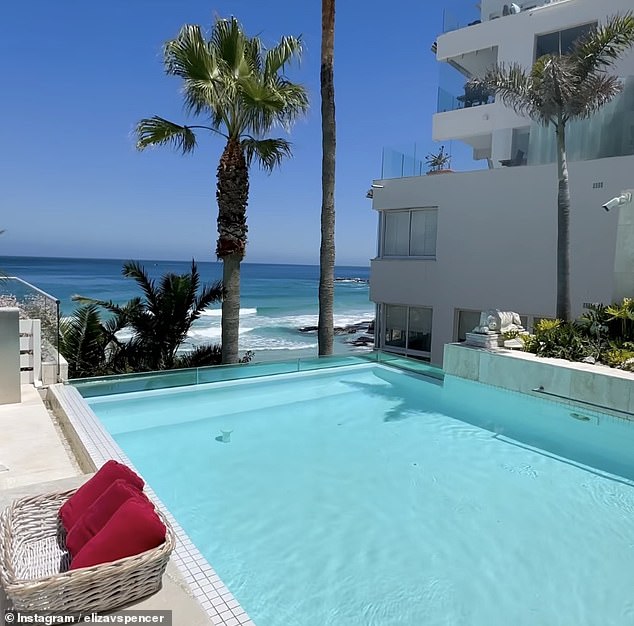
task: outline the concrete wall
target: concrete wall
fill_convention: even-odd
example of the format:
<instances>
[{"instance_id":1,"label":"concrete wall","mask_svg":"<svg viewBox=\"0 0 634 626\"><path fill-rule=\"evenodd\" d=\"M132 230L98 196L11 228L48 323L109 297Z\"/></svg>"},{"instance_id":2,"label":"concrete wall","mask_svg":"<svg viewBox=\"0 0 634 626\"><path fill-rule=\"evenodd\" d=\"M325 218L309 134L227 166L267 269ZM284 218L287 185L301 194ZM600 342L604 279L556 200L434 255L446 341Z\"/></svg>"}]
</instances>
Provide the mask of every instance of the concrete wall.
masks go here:
<instances>
[{"instance_id":1,"label":"concrete wall","mask_svg":"<svg viewBox=\"0 0 634 626\"><path fill-rule=\"evenodd\" d=\"M547 317L555 315L556 286L557 174L555 165L545 165L417 177L382 181L383 188L374 189L373 207L382 210L438 206L437 260L395 259L375 259L371 263L370 299L377 303L402 304L433 307L432 362L441 364L444 344L454 341L455 313L457 309L485 310L494 308ZM615 252L619 211L605 212L600 206L634 183L634 156L572 163L570 169L572 203L571 228L571 293L574 315L581 314L583 302L611 301L615 293ZM621 263L617 268L634 279L634 258L630 251L626 267ZM602 188L594 190L593 183L604 183ZM625 245L631 245L631 239L624 238Z\"/></svg>"},{"instance_id":2,"label":"concrete wall","mask_svg":"<svg viewBox=\"0 0 634 626\"><path fill-rule=\"evenodd\" d=\"M563 0L515 15L511 15L447 33L438 38L437 60L457 59L459 63L460 56L496 46L498 47L498 62L507 64L516 62L529 69L534 61L535 34L547 33L595 21L601 22L608 16L634 9L631 0ZM499 103L489 105L436 114L433 120L433 138L440 141L454 138L458 139L492 133L502 129L523 127L528 125L527 121ZM621 76L634 76L634 52L630 52L614 68L614 73ZM501 153L494 156L495 160L509 157Z\"/></svg>"},{"instance_id":3,"label":"concrete wall","mask_svg":"<svg viewBox=\"0 0 634 626\"><path fill-rule=\"evenodd\" d=\"M19 308L0 308L0 404L19 403L21 399L20 380L20 342L19 319Z\"/></svg>"}]
</instances>

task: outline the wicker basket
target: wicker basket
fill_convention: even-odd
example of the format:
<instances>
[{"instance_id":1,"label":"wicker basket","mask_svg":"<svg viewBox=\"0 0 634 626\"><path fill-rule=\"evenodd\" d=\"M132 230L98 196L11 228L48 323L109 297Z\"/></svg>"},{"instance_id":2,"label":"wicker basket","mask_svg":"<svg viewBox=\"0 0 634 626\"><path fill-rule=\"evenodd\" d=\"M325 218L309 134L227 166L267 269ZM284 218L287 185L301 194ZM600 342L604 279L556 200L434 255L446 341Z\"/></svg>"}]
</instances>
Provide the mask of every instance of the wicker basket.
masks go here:
<instances>
[{"instance_id":1,"label":"wicker basket","mask_svg":"<svg viewBox=\"0 0 634 626\"><path fill-rule=\"evenodd\" d=\"M134 556L95 566L68 571L70 560L65 545L65 532L58 518L59 508L76 490L18 499L0 515L0 579L15 610L46 612L103 612L115 609L152 594L160 589L162 577L175 543L175 536L167 521L157 508L157 513L166 528L166 541L159 547Z\"/></svg>"}]
</instances>

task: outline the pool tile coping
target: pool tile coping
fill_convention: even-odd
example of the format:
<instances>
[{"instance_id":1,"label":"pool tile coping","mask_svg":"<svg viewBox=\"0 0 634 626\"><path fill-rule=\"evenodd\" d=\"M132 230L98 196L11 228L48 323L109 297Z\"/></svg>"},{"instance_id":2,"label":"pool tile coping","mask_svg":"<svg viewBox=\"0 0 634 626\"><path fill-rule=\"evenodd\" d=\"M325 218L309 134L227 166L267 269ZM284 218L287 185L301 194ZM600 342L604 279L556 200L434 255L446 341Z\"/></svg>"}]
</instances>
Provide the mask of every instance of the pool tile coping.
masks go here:
<instances>
[{"instance_id":1,"label":"pool tile coping","mask_svg":"<svg viewBox=\"0 0 634 626\"><path fill-rule=\"evenodd\" d=\"M199 602L215 626L256 626L229 590L168 509L147 484L144 490L168 520L176 536L177 541L172 558L188 586L192 594ZM72 386L59 384L49 387L49 391L53 396L52 403L60 409L78 438L94 466L98 468L111 458L129 466L139 473L133 464L106 430L79 392Z\"/></svg>"}]
</instances>

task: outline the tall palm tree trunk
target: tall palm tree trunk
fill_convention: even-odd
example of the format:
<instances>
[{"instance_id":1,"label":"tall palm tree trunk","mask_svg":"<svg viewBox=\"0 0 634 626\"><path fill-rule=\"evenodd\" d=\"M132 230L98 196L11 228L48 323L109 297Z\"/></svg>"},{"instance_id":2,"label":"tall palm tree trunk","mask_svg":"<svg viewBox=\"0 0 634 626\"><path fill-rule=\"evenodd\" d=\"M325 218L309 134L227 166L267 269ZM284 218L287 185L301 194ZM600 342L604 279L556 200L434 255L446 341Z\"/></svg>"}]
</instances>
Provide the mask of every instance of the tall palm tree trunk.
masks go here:
<instances>
[{"instance_id":1,"label":"tall palm tree trunk","mask_svg":"<svg viewBox=\"0 0 634 626\"><path fill-rule=\"evenodd\" d=\"M322 29L320 82L321 86L322 144L322 194L319 298L318 339L318 355L330 355L333 351L334 319L334 275L335 253L335 208L334 203L336 135L334 88L334 42L335 0L322 0Z\"/></svg>"},{"instance_id":2,"label":"tall palm tree trunk","mask_svg":"<svg viewBox=\"0 0 634 626\"><path fill-rule=\"evenodd\" d=\"M569 321L571 316L570 291L570 200L569 179L566 150L565 121L560 117L556 128L557 144L558 178L558 219L557 242L557 292L556 317L565 321Z\"/></svg>"},{"instance_id":3,"label":"tall palm tree trunk","mask_svg":"<svg viewBox=\"0 0 634 626\"><path fill-rule=\"evenodd\" d=\"M240 265L245 253L247 235L246 212L249 188L248 170L243 149L237 139L229 139L220 160L217 174L218 236L216 255L223 261L223 293L221 329L222 335L222 364L238 363L239 316L240 306Z\"/></svg>"}]
</instances>

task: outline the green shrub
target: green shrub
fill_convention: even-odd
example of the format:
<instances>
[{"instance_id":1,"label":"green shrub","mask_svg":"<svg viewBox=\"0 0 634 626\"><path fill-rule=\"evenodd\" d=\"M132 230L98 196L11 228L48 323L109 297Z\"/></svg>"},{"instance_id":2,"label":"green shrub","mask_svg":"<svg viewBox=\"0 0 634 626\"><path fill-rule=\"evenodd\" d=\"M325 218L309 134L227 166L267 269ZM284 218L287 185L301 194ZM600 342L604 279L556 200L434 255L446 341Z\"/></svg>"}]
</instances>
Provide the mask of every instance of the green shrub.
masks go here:
<instances>
[{"instance_id":1,"label":"green shrub","mask_svg":"<svg viewBox=\"0 0 634 626\"><path fill-rule=\"evenodd\" d=\"M634 369L634 363L628 363L628 361L634 360L634 350L619 348L614 348L606 352L604 356L603 363L611 367L630 370Z\"/></svg>"},{"instance_id":2,"label":"green shrub","mask_svg":"<svg viewBox=\"0 0 634 626\"><path fill-rule=\"evenodd\" d=\"M574 361L580 361L590 357L598 361L602 355L604 342L586 333L573 323L544 319L535 324L534 335L523 338L524 344L524 350L543 357L559 358Z\"/></svg>"}]
</instances>

